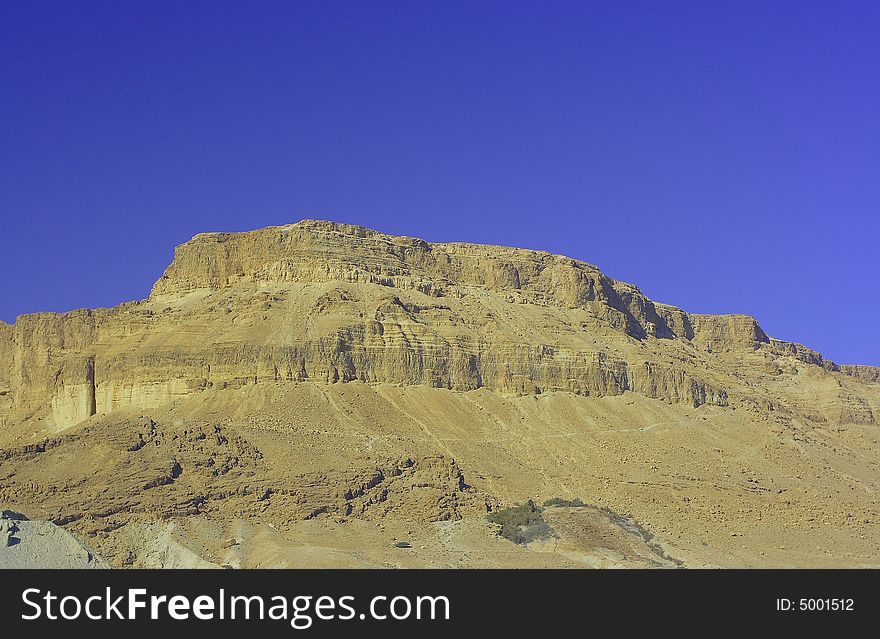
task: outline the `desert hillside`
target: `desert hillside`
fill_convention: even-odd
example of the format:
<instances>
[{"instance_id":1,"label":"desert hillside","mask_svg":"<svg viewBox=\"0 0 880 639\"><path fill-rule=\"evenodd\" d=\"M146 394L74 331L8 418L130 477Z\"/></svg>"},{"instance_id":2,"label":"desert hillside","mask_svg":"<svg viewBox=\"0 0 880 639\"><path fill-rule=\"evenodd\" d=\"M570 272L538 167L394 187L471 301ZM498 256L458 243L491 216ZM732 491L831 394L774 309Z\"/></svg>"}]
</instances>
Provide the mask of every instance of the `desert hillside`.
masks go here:
<instances>
[{"instance_id":1,"label":"desert hillside","mask_svg":"<svg viewBox=\"0 0 880 639\"><path fill-rule=\"evenodd\" d=\"M62 527L112 566L461 566L588 567L627 566L880 566L880 430L880 368L832 363L808 347L771 338L747 315L696 315L648 299L633 285L612 280L590 264L539 251L457 243L438 244L320 220L242 233L202 233L180 247L147 299L110 308L19 316L13 326L0 322L0 506ZM539 504L558 496L561 503L544 509L542 529L521 543L508 540L486 516L530 499Z\"/></svg>"}]
</instances>

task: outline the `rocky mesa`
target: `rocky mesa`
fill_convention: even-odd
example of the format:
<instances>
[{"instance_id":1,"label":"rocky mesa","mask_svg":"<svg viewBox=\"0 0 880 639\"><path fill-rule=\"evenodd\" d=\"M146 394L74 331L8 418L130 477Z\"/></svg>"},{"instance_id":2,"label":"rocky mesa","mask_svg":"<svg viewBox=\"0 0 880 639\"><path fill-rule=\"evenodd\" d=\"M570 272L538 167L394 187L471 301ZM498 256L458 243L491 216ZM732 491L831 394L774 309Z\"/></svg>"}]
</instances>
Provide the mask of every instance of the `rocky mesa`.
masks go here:
<instances>
[{"instance_id":1,"label":"rocky mesa","mask_svg":"<svg viewBox=\"0 0 880 639\"><path fill-rule=\"evenodd\" d=\"M380 511L396 521L482 522L466 535L493 538L482 517L500 504L565 495L581 497L649 525L671 554L695 565L823 565L823 561L797 552L829 526L853 554L845 565L880 564L876 496L880 475L876 453L880 368L835 364L807 347L771 338L748 315L698 315L650 300L635 286L611 279L590 264L540 251L458 243L434 243L331 222L306 221L246 233L202 233L180 247L147 299L110 308L24 315L0 330L0 504L42 503L36 515L70 527L127 566L144 542L130 531L156 525L269 526L289 536L255 544L253 553L283 546L300 526L343 526L350 519L375 522ZM504 566L549 560L578 564L577 552L515 551ZM388 561L349 547L342 565ZM210 542L188 540L185 545L223 564ZM125 470L117 486L100 468L105 461ZM88 475L67 460L71 454L95 466ZM760 548L761 533L782 540L770 551ZM236 462L225 473L211 474L228 462L230 445ZM432 549L423 560L441 561Z\"/></svg>"}]
</instances>

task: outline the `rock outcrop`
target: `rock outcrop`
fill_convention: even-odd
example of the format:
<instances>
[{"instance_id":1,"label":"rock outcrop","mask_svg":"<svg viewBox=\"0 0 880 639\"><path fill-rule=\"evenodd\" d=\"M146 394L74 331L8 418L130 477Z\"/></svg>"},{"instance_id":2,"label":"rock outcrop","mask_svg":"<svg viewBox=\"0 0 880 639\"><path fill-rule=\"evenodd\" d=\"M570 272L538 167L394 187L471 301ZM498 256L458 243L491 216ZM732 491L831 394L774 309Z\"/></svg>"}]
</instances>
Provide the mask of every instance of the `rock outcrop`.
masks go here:
<instances>
[{"instance_id":1,"label":"rock outcrop","mask_svg":"<svg viewBox=\"0 0 880 639\"><path fill-rule=\"evenodd\" d=\"M599 546L579 533L581 519L541 561L533 549L509 549L486 520L486 512L525 499L582 498L643 527L686 565L877 565L877 421L880 416L880 368L835 364L807 347L771 338L751 316L695 314L647 299L635 286L613 280L589 264L544 252L504 247L434 243L328 222L305 222L239 234L205 233L182 245L147 299L110 308L23 315L12 325L0 323L0 507L18 510L84 542L115 566L199 566L399 565L405 555L416 565L596 565L595 551L614 564L611 540ZM79 563L100 564L77 544L71 555Z\"/></svg>"},{"instance_id":2,"label":"rock outcrop","mask_svg":"<svg viewBox=\"0 0 880 639\"><path fill-rule=\"evenodd\" d=\"M48 521L31 520L19 513L3 510L0 514L0 569L97 569L109 567L102 559L62 528Z\"/></svg>"},{"instance_id":3,"label":"rock outcrop","mask_svg":"<svg viewBox=\"0 0 880 639\"><path fill-rule=\"evenodd\" d=\"M843 373L866 383L880 383L880 367L856 365L839 365L838 370Z\"/></svg>"},{"instance_id":4,"label":"rock outcrop","mask_svg":"<svg viewBox=\"0 0 880 639\"><path fill-rule=\"evenodd\" d=\"M174 260L146 300L107 309L25 315L0 329L0 424L38 418L57 430L121 408L151 409L203 391L269 382L374 383L420 385L464 391L482 388L518 395L562 391L595 397L632 391L666 401L726 406L730 397L747 391L732 375L727 357L761 352L768 358L784 357L836 371L837 367L803 346L769 338L752 317L737 315L699 315L650 301L634 286L610 279L589 264L539 251L466 244L436 244L331 222L307 221L245 233L202 233L176 249ZM879 374L870 367L844 367L844 374L874 384Z\"/></svg>"}]
</instances>

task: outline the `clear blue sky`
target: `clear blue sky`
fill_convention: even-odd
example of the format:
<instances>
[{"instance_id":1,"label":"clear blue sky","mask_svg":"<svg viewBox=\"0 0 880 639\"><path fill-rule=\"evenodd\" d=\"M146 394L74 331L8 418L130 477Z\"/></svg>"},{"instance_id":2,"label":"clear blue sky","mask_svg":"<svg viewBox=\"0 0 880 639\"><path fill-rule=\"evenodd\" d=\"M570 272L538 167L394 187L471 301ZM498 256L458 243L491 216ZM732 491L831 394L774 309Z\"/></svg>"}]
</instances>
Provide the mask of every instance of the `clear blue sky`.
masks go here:
<instances>
[{"instance_id":1,"label":"clear blue sky","mask_svg":"<svg viewBox=\"0 0 880 639\"><path fill-rule=\"evenodd\" d=\"M878 242L880 187L880 1L636 2L157 2L60 2L0 0L0 318L10 322L20 313L112 305L143 297L171 259L173 246L202 231L235 231L320 217L438 241L456 240L516 245L559 252L596 264L613 277L636 283L651 298L697 312L737 312L755 315L769 334L815 347L835 361L880 364Z\"/></svg>"}]
</instances>

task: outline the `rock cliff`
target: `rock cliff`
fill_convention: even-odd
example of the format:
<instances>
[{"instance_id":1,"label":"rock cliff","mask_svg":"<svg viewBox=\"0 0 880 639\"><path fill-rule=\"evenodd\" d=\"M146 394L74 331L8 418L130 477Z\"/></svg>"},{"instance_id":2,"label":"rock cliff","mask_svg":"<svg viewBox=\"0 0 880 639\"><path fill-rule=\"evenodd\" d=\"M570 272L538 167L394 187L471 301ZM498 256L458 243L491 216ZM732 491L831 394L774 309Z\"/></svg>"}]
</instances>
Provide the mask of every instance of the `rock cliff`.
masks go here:
<instances>
[{"instance_id":1,"label":"rock cliff","mask_svg":"<svg viewBox=\"0 0 880 639\"><path fill-rule=\"evenodd\" d=\"M693 314L651 301L633 286L607 278L593 265L539 251L458 243L438 244L330 222L306 221L244 233L202 233L176 249L174 259L146 300L105 309L23 315L12 326L0 325L0 420L42 419L57 430L120 408L150 409L205 390L271 382L343 383L353 381L428 386L462 391L482 388L521 395L561 390L588 396L616 395L629 391L666 401L725 406L737 396L757 394L730 367L730 357L784 358L837 371L837 367L803 346L769 338L751 316L717 316ZM844 367L843 372L863 382L874 383L878 373L870 367Z\"/></svg>"},{"instance_id":2,"label":"rock cliff","mask_svg":"<svg viewBox=\"0 0 880 639\"><path fill-rule=\"evenodd\" d=\"M686 565L877 566L880 527L877 420L880 415L880 368L832 363L805 346L771 338L751 316L695 314L647 299L635 286L613 280L589 264L539 251L494 246L432 243L329 222L307 221L239 234L201 234L181 246L147 299L110 308L21 315L13 326L0 322L0 505L61 526L116 566L400 566L549 566L622 565L616 529L575 511L551 516L559 537L535 554L498 537L485 512L526 499L583 498L631 530L650 531L658 549Z\"/></svg>"}]
</instances>

